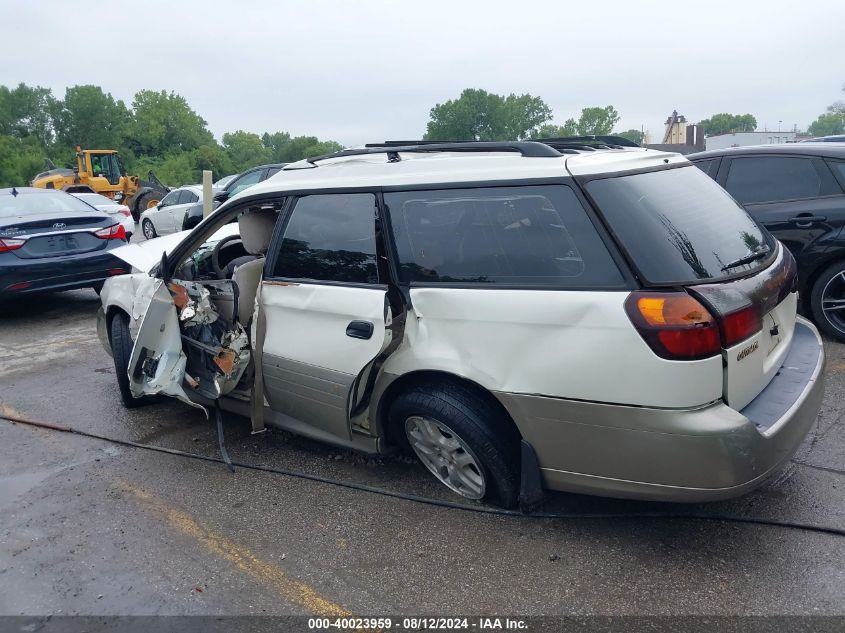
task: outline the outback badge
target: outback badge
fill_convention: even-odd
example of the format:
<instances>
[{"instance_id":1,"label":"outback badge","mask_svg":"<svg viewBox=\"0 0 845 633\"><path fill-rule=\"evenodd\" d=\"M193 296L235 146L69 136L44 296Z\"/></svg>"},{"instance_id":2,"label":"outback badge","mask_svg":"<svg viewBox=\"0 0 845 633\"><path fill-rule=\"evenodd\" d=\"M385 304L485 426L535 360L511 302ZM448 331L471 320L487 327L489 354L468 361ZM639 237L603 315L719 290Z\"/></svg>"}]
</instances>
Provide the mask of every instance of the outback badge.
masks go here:
<instances>
[{"instance_id":1,"label":"outback badge","mask_svg":"<svg viewBox=\"0 0 845 633\"><path fill-rule=\"evenodd\" d=\"M757 350L759 346L759 342L755 340L755 342L741 350L737 355L737 362L741 361L751 354Z\"/></svg>"}]
</instances>

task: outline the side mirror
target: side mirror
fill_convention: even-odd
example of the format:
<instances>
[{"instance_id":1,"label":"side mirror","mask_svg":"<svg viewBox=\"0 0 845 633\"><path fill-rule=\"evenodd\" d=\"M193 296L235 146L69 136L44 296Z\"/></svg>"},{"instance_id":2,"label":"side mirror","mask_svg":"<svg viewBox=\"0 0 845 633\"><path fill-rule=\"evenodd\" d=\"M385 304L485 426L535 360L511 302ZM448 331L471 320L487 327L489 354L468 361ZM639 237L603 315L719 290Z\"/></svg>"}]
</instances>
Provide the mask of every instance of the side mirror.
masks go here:
<instances>
[{"instance_id":1,"label":"side mirror","mask_svg":"<svg viewBox=\"0 0 845 633\"><path fill-rule=\"evenodd\" d=\"M213 199L216 202L222 203L226 201L229 197L229 193L225 190L222 190L214 194Z\"/></svg>"}]
</instances>

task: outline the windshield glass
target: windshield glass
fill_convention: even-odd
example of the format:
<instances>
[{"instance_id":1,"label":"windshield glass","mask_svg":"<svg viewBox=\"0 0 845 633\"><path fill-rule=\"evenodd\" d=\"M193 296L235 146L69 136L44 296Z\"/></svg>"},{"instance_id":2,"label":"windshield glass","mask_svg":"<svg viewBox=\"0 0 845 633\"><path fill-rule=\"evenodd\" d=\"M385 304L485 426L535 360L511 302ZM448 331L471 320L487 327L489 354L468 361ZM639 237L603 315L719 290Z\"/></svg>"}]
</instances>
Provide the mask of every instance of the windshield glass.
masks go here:
<instances>
[{"instance_id":1,"label":"windshield glass","mask_svg":"<svg viewBox=\"0 0 845 633\"><path fill-rule=\"evenodd\" d=\"M26 193L22 192L15 196L10 194L0 195L0 217L6 217L42 214L67 214L96 212L96 209L71 195L63 192L50 192Z\"/></svg>"},{"instance_id":2,"label":"windshield glass","mask_svg":"<svg viewBox=\"0 0 845 633\"><path fill-rule=\"evenodd\" d=\"M93 206L119 206L119 203L111 199L99 194L87 193L77 194L74 196Z\"/></svg>"},{"instance_id":3,"label":"windshield glass","mask_svg":"<svg viewBox=\"0 0 845 633\"><path fill-rule=\"evenodd\" d=\"M691 166L591 181L586 188L646 281L655 284L672 284L714 280L752 271L764 266L768 257L762 256L742 264L735 263L768 249L774 250L774 242L722 188L700 170Z\"/></svg>"}]
</instances>

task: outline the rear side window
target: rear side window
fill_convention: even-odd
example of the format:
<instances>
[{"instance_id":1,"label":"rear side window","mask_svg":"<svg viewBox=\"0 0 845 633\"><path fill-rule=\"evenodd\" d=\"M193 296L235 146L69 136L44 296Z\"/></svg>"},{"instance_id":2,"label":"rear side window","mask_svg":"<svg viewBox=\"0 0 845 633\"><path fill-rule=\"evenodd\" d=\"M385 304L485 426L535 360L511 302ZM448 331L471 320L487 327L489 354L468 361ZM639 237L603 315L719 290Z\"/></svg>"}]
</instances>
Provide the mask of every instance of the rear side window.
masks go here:
<instances>
[{"instance_id":1,"label":"rear side window","mask_svg":"<svg viewBox=\"0 0 845 633\"><path fill-rule=\"evenodd\" d=\"M716 175L716 171L718 166L718 159L710 159L706 160L695 161L693 164L710 177L715 179Z\"/></svg>"},{"instance_id":2,"label":"rear side window","mask_svg":"<svg viewBox=\"0 0 845 633\"><path fill-rule=\"evenodd\" d=\"M277 277L336 282L378 284L375 237L375 216L376 202L373 194L332 194L307 196L298 199L284 233L278 257L273 268L273 275Z\"/></svg>"},{"instance_id":3,"label":"rear side window","mask_svg":"<svg viewBox=\"0 0 845 633\"><path fill-rule=\"evenodd\" d=\"M729 265L766 245L773 250L774 242L722 188L697 168L691 166L625 176L593 180L585 186L644 278L654 284L678 284L718 279L754 270L766 264L766 257L737 267Z\"/></svg>"},{"instance_id":4,"label":"rear side window","mask_svg":"<svg viewBox=\"0 0 845 633\"><path fill-rule=\"evenodd\" d=\"M179 199L178 204L187 204L197 202L199 198L196 194L189 190L183 190L180 195Z\"/></svg>"},{"instance_id":5,"label":"rear side window","mask_svg":"<svg viewBox=\"0 0 845 633\"><path fill-rule=\"evenodd\" d=\"M823 179L812 159L793 157L762 156L756 157L734 158L724 187L742 204L772 202L782 200L804 199L835 193L828 179Z\"/></svg>"},{"instance_id":6,"label":"rear side window","mask_svg":"<svg viewBox=\"0 0 845 633\"><path fill-rule=\"evenodd\" d=\"M385 194L400 262L400 278L405 282L504 284L561 287L621 287L625 282L575 193L566 185L544 185L419 191Z\"/></svg>"},{"instance_id":7,"label":"rear side window","mask_svg":"<svg viewBox=\"0 0 845 633\"><path fill-rule=\"evenodd\" d=\"M828 161L827 163L833 170L837 175L840 181L841 182L845 183L845 162L835 161Z\"/></svg>"}]
</instances>

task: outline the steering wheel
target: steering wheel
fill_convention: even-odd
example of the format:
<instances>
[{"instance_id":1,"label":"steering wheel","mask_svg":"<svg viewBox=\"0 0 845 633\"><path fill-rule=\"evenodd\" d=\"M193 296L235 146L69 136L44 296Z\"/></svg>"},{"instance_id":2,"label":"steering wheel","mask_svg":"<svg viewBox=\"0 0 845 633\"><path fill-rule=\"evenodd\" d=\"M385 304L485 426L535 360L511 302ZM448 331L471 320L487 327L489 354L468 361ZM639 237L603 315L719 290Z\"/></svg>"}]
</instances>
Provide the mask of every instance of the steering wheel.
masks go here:
<instances>
[{"instance_id":1,"label":"steering wheel","mask_svg":"<svg viewBox=\"0 0 845 633\"><path fill-rule=\"evenodd\" d=\"M226 273L225 268L220 266L220 251L227 245L242 241L239 235L231 235L218 241L213 250L211 256L211 267L218 279L226 279Z\"/></svg>"}]
</instances>

